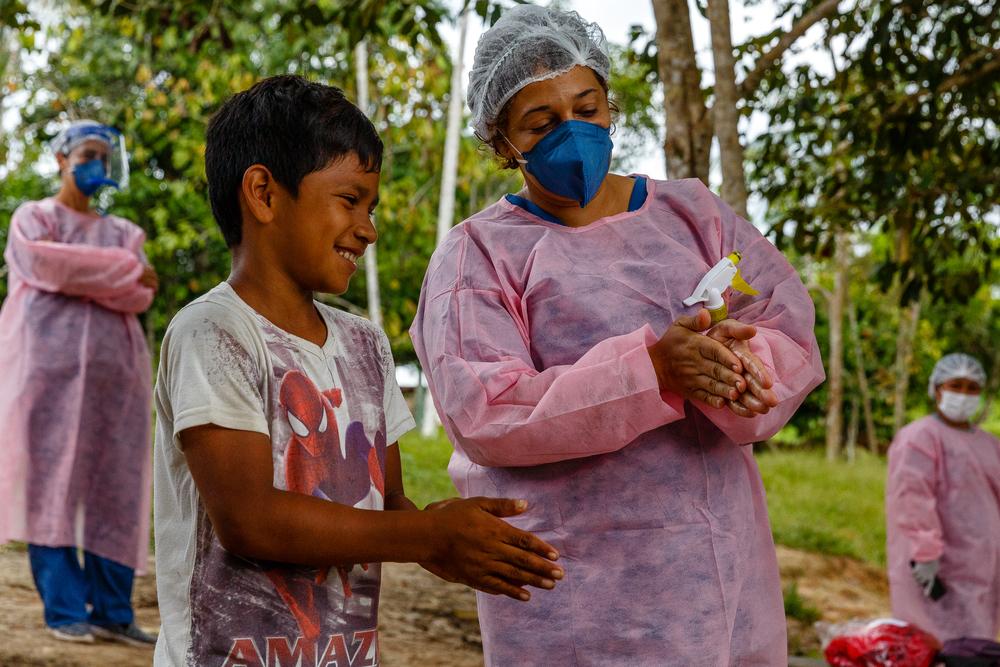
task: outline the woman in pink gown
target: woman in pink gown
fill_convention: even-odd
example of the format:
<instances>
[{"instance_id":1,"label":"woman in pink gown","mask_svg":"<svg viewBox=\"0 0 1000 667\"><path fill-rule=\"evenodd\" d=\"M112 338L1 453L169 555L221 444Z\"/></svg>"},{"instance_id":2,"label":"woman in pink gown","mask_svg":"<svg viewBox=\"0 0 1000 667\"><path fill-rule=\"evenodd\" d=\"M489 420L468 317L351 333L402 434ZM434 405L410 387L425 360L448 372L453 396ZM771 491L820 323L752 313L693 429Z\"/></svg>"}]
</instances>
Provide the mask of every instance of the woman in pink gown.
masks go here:
<instances>
[{"instance_id":1,"label":"woman in pink gown","mask_svg":"<svg viewBox=\"0 0 1000 667\"><path fill-rule=\"evenodd\" d=\"M149 541L151 369L144 333L136 315L150 306L158 280L143 255L144 232L129 220L92 211L89 200L98 187L115 183L107 167L118 156L117 131L89 120L72 125L54 140L62 186L56 196L22 204L11 218L6 251L9 290L0 314L0 538L28 542L33 575L45 606L45 623L58 639L92 643L95 634L130 643L149 643L150 638L135 627L130 601L133 571L145 569ZM75 549L85 551L82 567Z\"/></svg>"},{"instance_id":2,"label":"woman in pink gown","mask_svg":"<svg viewBox=\"0 0 1000 667\"><path fill-rule=\"evenodd\" d=\"M778 432L824 375L814 335L814 306L795 271L771 243L696 180L664 181L608 173L611 151L607 52L601 30L570 12L522 5L508 12L480 39L470 80L469 99L477 132L508 166L520 167L527 187L487 207L453 229L431 260L411 334L439 414L455 450L448 470L462 495L525 497L532 509L512 522L558 547L565 576L551 591L538 591L526 605L479 593L479 612L487 665L785 665L786 637L782 598L763 485L749 444ZM740 273L759 293L755 296L726 293L730 318L710 328L708 311L682 303L711 268L735 251L741 252Z\"/></svg>"}]
</instances>

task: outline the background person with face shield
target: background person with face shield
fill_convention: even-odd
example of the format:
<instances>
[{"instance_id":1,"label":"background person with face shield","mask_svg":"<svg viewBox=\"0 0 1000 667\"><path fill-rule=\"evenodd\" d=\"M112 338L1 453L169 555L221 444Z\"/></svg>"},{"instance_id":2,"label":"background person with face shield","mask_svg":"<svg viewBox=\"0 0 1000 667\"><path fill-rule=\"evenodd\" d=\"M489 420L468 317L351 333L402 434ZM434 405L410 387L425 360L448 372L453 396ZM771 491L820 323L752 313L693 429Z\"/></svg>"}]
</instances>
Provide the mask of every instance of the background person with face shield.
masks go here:
<instances>
[{"instance_id":1,"label":"background person with face shield","mask_svg":"<svg viewBox=\"0 0 1000 667\"><path fill-rule=\"evenodd\" d=\"M889 467L886 494L887 550L892 608L894 616L922 627L944 641L960 637L995 639L1000 631L1000 440L971 423L980 408L980 394L986 382L985 370L977 360L965 354L949 354L938 360L930 379L928 392L936 407L935 412L902 428L889 449Z\"/></svg>"},{"instance_id":2,"label":"background person with face shield","mask_svg":"<svg viewBox=\"0 0 1000 667\"><path fill-rule=\"evenodd\" d=\"M9 290L0 314L0 541L27 541L33 576L45 608L45 622L56 638L91 643L96 635L133 644L149 644L153 639L135 627L130 600L135 569L145 569L149 541L151 369L143 331L136 316L151 305L158 279L143 255L144 232L129 220L93 212L89 202L101 186L123 187L128 172L120 133L90 120L72 123L51 143L60 168L61 186L56 196L23 204L12 216L6 250Z\"/></svg>"},{"instance_id":3,"label":"background person with face shield","mask_svg":"<svg viewBox=\"0 0 1000 667\"><path fill-rule=\"evenodd\" d=\"M431 260L411 334L440 416L455 450L448 470L461 494L526 498L530 509L512 522L558 548L565 577L554 577L525 604L482 593L477 596L487 665L786 665L786 635L780 584L761 478L748 443L768 438L782 427L824 375L813 331L814 306L792 266L760 233L696 180L666 182L608 173L613 145L607 86L610 65L602 31L574 13L527 5L510 9L479 41L469 83L469 102L477 132L510 168L520 167L526 186L455 226ZM760 293L728 295L730 317L711 329L708 310L682 303L711 269L735 251L743 252L739 272ZM508 591L506 582L497 580L496 592Z\"/></svg>"}]
</instances>

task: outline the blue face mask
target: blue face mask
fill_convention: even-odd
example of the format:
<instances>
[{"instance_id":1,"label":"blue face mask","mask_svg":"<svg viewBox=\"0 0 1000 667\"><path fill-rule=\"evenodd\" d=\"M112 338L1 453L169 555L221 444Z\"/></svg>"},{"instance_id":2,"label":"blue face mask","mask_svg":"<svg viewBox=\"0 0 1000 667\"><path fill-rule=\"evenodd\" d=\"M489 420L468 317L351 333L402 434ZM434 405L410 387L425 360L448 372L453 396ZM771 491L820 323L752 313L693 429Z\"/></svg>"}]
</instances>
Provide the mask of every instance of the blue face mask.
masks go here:
<instances>
[{"instance_id":1,"label":"blue face mask","mask_svg":"<svg viewBox=\"0 0 1000 667\"><path fill-rule=\"evenodd\" d=\"M86 196L91 196L101 187L107 185L118 188L118 183L108 178L103 161L99 159L94 159L75 166L72 171L77 188Z\"/></svg>"},{"instance_id":2,"label":"blue face mask","mask_svg":"<svg viewBox=\"0 0 1000 667\"><path fill-rule=\"evenodd\" d=\"M526 169L547 191L579 202L581 207L585 207L593 199L607 175L610 167L613 145L609 129L593 123L575 120L561 122L518 161L526 165Z\"/></svg>"}]
</instances>

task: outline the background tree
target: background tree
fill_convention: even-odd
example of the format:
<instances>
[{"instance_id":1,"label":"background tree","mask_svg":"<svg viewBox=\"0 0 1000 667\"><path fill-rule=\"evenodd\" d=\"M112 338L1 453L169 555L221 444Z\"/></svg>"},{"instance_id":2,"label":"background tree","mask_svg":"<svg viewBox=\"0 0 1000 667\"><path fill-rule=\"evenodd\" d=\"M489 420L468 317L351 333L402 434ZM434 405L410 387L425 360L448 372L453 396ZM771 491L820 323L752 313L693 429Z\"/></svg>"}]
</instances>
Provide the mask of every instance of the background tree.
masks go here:
<instances>
[{"instance_id":1,"label":"background tree","mask_svg":"<svg viewBox=\"0 0 1000 667\"><path fill-rule=\"evenodd\" d=\"M763 224L803 276L818 306L816 330L831 381L810 396L778 443L827 443L834 457L842 444L862 440L872 449L885 445L899 422L927 410L925 380L941 353L962 348L979 355L993 370L992 393L1000 371L995 290L998 159L998 0L905 0L783 1L777 10L795 18L792 30L758 36L733 48L724 28L729 5L656 0L658 35L644 44L639 30L630 46L612 44L612 91L622 111L615 117L616 170L629 171L642 146L665 141L672 176L708 177L713 136L740 153L747 140L731 130L751 111L766 115L770 129L749 144L745 161L747 184L768 206ZM340 86L358 99L355 45L363 39L368 47L369 111L386 145L379 212L378 284L385 326L399 364L415 360L408 334L443 206L455 222L521 186L518 172L501 170L467 130L458 135L455 187L440 188L454 60L437 31L452 18L436 0L362 0L352 3L258 0L253 3L72 0L34 16L31 5L7 2L0 9L3 109L18 109L18 125L0 138L0 242L16 205L52 193L54 165L44 145L68 119L91 116L121 127L130 141L133 179L130 188L109 202L113 210L137 221L149 233L148 253L163 277L161 292L144 323L154 345L174 312L227 275L228 254L210 214L204 177L204 134L207 121L225 98L267 75L291 72ZM832 68L782 63L808 26L821 27ZM691 23L712 16L715 87L705 87L695 59ZM371 304L366 276L358 275L344 296L328 298L339 307L365 315ZM478 18L491 22L509 1L468 3Z\"/></svg>"},{"instance_id":2,"label":"background tree","mask_svg":"<svg viewBox=\"0 0 1000 667\"><path fill-rule=\"evenodd\" d=\"M832 24L826 43L841 42L842 50L830 53L834 63L832 76L802 66L787 74L777 70L761 81L772 129L753 146L751 177L757 191L769 204L769 221L778 243L810 255L828 257L836 253L836 229L859 229L876 233L879 241L869 250L876 259L871 275L886 301L900 309L894 347L893 420L894 431L905 422L911 374L920 367L912 342L919 331L921 302L946 303L958 312L991 278L996 247L997 184L1000 180L1000 137L995 130L1000 117L1000 77L993 76L1000 63L997 46L1000 28L996 1L974 3L909 0L902 2L873 2ZM831 350L830 369L839 366L840 351Z\"/></svg>"},{"instance_id":3,"label":"background tree","mask_svg":"<svg viewBox=\"0 0 1000 667\"><path fill-rule=\"evenodd\" d=\"M114 197L113 210L141 224L149 235L147 253L162 275L161 293L144 320L152 342L157 341L175 311L226 276L229 256L209 210L204 175L204 134L208 119L227 97L265 76L287 72L338 85L356 98L353 46L357 37L367 35L370 50L371 114L386 144L382 197L378 215L384 324L401 363L414 358L406 329L413 317L426 264L434 246L437 191L451 63L437 30L446 13L434 2L364 2L358 12L345 12L339 4L325 9L266 0L246 7L206 2L183 3L139 2L129 4L83 1L66 3L41 31L45 47L34 50L45 66L8 72L7 87L21 91L20 117L0 198L0 234L4 233L11 213L23 201L50 195L55 185L44 145L68 118L93 117L122 128L129 140L133 177L128 190ZM508 174L497 173L477 152L478 144L469 136L460 141L460 161L470 166L459 175L456 202L458 217L510 188ZM360 275L337 305L363 314L368 310L367 281Z\"/></svg>"},{"instance_id":4,"label":"background tree","mask_svg":"<svg viewBox=\"0 0 1000 667\"><path fill-rule=\"evenodd\" d=\"M722 196L739 214L747 216L747 191L744 173L744 154L738 126L741 114L748 112L755 101L759 83L771 69L779 69L783 55L815 24L834 15L841 0L825 0L802 2L791 0L779 4L778 16L796 12L789 32L775 30L735 49L732 43L728 0L706 0L707 7L696 0L696 6L709 21L714 65L714 89L704 89L696 55L688 0L651 0L657 27L654 41L647 43L645 51L648 55L655 45L657 71L664 90L665 128L664 151L668 177L673 178L698 178L709 184L709 163L713 138L718 136L723 177ZM740 83L736 83L736 52L755 58Z\"/></svg>"}]
</instances>

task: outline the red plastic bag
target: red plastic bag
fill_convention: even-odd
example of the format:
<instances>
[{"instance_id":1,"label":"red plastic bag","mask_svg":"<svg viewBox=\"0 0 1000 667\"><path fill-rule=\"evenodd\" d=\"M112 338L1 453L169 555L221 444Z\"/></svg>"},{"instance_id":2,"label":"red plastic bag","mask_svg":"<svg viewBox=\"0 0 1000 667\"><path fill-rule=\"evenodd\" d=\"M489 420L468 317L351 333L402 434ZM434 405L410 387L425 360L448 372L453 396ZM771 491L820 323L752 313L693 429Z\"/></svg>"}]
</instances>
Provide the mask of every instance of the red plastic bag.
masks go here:
<instances>
[{"instance_id":1,"label":"red plastic bag","mask_svg":"<svg viewBox=\"0 0 1000 667\"><path fill-rule=\"evenodd\" d=\"M826 646L824 653L827 663L833 667L930 667L941 648L940 642L932 635L913 625L893 619L881 619L862 625L854 624L832 638Z\"/></svg>"}]
</instances>

